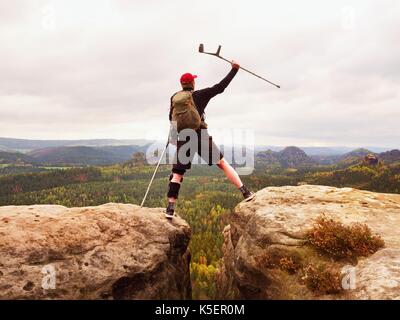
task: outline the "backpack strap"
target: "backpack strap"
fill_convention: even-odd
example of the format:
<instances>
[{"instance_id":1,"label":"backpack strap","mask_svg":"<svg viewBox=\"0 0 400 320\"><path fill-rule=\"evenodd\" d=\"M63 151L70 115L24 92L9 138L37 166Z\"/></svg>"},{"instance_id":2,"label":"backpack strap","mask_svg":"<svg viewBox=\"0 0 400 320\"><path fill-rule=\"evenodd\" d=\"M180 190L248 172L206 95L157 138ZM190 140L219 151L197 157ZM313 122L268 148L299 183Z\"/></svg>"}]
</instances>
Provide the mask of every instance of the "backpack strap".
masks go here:
<instances>
[{"instance_id":1,"label":"backpack strap","mask_svg":"<svg viewBox=\"0 0 400 320\"><path fill-rule=\"evenodd\" d=\"M191 96L192 101L194 106L195 106L197 111L198 111L198 109L195 103L193 98L193 94L194 90L190 90ZM204 121L203 117L205 113L204 110L202 114L199 113L200 117L203 123Z\"/></svg>"}]
</instances>

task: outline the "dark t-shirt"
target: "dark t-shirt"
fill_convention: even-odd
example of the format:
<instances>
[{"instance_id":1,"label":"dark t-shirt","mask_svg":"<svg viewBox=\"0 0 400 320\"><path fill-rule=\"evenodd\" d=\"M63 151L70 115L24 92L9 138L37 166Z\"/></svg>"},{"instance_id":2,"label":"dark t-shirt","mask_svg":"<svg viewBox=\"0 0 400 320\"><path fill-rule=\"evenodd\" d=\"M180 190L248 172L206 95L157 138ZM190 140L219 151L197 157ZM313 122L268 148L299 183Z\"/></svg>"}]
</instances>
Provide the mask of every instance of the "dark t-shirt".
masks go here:
<instances>
[{"instance_id":1,"label":"dark t-shirt","mask_svg":"<svg viewBox=\"0 0 400 320\"><path fill-rule=\"evenodd\" d=\"M192 96L197 109L203 121L204 121L204 111L211 98L223 92L230 83L238 71L238 69L232 68L226 77L220 82L212 87L206 88L199 90L193 91ZM169 118L170 122L172 119L172 95L171 100ZM191 89L186 89L189 90Z\"/></svg>"}]
</instances>

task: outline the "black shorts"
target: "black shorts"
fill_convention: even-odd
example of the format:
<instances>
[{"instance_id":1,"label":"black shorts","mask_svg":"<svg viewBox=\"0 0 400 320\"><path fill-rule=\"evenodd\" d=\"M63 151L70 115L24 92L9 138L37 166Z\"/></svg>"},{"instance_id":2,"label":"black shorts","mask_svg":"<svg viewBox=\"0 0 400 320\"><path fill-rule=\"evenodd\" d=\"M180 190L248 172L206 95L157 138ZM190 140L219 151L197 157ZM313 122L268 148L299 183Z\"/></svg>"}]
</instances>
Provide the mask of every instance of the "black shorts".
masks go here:
<instances>
[{"instance_id":1,"label":"black shorts","mask_svg":"<svg viewBox=\"0 0 400 320\"><path fill-rule=\"evenodd\" d=\"M214 142L206 129L202 129L197 131L197 141L191 141L190 138L185 138L187 139L177 141L177 149L174 160L173 169L172 171L178 173L183 172L191 168L192 161L196 153L210 166L219 162L223 158L223 154Z\"/></svg>"}]
</instances>

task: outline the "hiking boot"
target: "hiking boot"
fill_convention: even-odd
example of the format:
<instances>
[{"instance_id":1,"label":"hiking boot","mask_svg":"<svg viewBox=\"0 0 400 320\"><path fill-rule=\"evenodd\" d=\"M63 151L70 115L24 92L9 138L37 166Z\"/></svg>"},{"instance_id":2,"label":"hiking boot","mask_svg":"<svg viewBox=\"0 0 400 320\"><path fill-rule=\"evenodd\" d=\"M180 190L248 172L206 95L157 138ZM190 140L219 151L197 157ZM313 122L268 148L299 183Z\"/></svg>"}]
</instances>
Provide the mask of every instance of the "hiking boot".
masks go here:
<instances>
[{"instance_id":1,"label":"hiking boot","mask_svg":"<svg viewBox=\"0 0 400 320\"><path fill-rule=\"evenodd\" d=\"M165 217L169 219L172 219L174 217L175 213L175 203L173 202L169 202L167 207L165 211Z\"/></svg>"},{"instance_id":2,"label":"hiking boot","mask_svg":"<svg viewBox=\"0 0 400 320\"><path fill-rule=\"evenodd\" d=\"M247 187L243 185L243 186L238 189L241 191L244 198L244 201L249 201L253 199L255 195L254 193L247 189Z\"/></svg>"}]
</instances>

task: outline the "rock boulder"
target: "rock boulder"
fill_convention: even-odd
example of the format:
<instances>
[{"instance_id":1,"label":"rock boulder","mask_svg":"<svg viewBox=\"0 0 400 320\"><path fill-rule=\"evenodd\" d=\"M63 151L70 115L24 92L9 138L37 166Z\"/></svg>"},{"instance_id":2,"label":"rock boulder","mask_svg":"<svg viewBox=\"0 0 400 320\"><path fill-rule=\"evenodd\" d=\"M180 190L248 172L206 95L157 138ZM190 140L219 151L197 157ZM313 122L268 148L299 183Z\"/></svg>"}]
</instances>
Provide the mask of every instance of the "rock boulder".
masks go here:
<instances>
[{"instance_id":1,"label":"rock boulder","mask_svg":"<svg viewBox=\"0 0 400 320\"><path fill-rule=\"evenodd\" d=\"M250 202L242 202L236 207L231 219L231 223L224 229L224 263L218 278L220 298L271 299L400 299L400 195L375 193L348 188L337 189L332 187L304 185L291 187L270 187L257 192L255 199ZM317 217L322 214L346 225L357 223L366 224L374 234L380 235L385 242L385 246L370 256L351 261L339 261L323 254L306 243L306 233L313 225ZM326 266L337 266L347 276L346 281L341 283L343 290L335 294L317 294L308 288L300 271L288 272L280 267L280 263L287 264L288 258L303 266L322 263ZM352 270L347 275L346 270Z\"/></svg>"},{"instance_id":2,"label":"rock boulder","mask_svg":"<svg viewBox=\"0 0 400 320\"><path fill-rule=\"evenodd\" d=\"M71 208L55 205L11 206L0 207L0 299L191 299L191 290L189 268L190 256L188 245L191 233L188 224L180 218L176 218L171 222L165 219L162 209L141 208L135 205L111 203L95 207Z\"/></svg>"}]
</instances>

